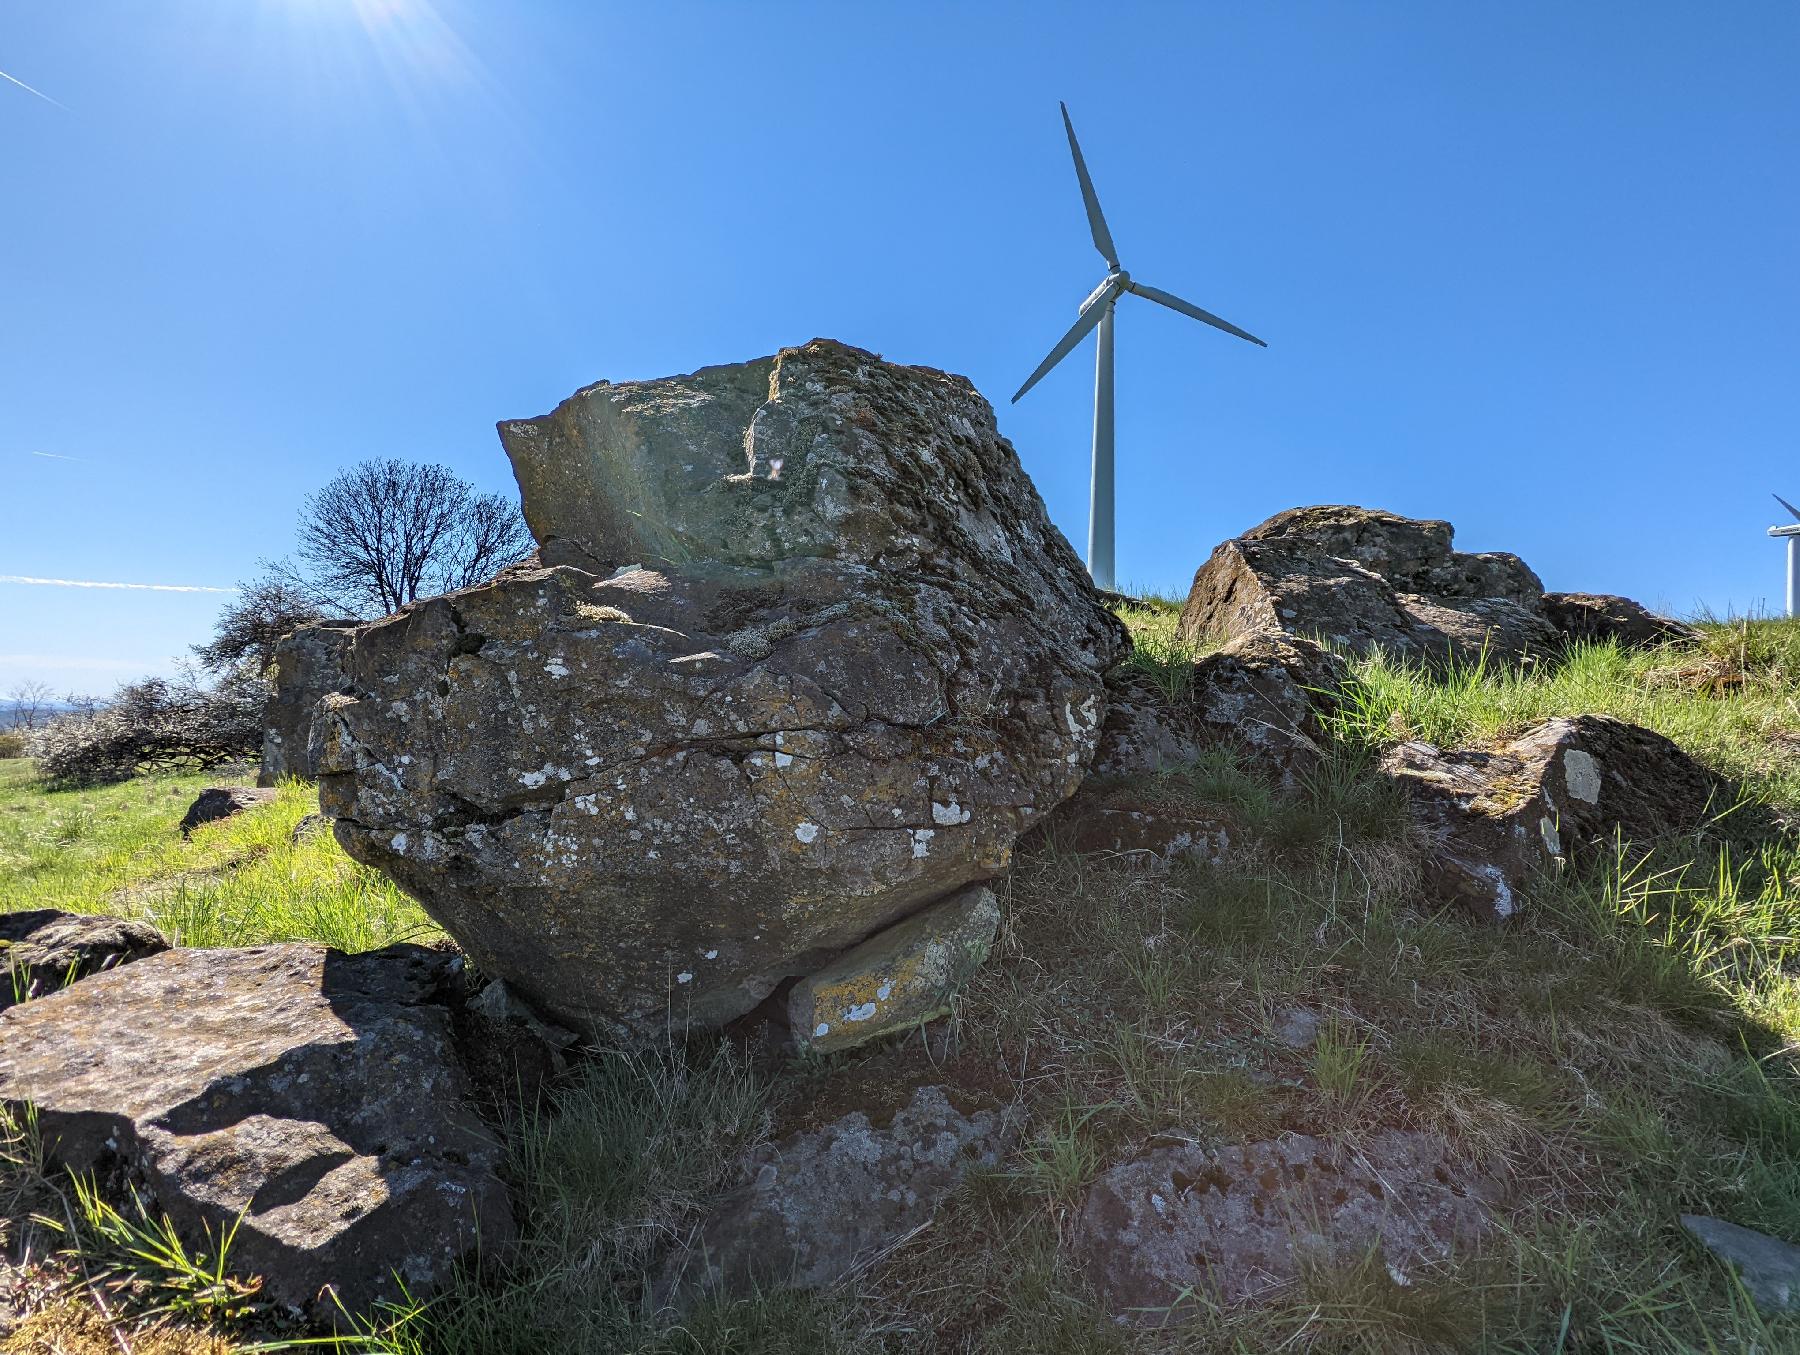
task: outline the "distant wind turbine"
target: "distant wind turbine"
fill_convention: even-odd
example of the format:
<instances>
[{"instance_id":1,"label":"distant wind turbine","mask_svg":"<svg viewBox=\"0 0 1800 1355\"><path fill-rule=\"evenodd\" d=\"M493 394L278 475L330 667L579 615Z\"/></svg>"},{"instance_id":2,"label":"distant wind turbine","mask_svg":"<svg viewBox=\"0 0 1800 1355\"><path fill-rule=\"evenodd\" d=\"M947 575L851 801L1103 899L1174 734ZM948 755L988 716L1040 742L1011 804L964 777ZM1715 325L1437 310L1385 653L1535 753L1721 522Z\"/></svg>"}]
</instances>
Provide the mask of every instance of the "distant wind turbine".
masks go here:
<instances>
[{"instance_id":1,"label":"distant wind turbine","mask_svg":"<svg viewBox=\"0 0 1800 1355\"><path fill-rule=\"evenodd\" d=\"M1109 591L1114 589L1114 378L1113 312L1116 301L1128 291L1260 346L1267 346L1262 340L1199 307L1169 293L1134 280L1121 266L1065 105L1059 103L1094 242L1110 269L1102 282L1081 304L1078 319L1011 399L1015 404L1077 345L1089 332L1098 328L1088 564L1095 586Z\"/></svg>"},{"instance_id":2,"label":"distant wind turbine","mask_svg":"<svg viewBox=\"0 0 1800 1355\"><path fill-rule=\"evenodd\" d=\"M1768 534L1773 537L1785 537L1787 541L1787 566L1786 613L1789 618L1800 617L1800 510L1777 494L1772 496L1797 520L1795 524L1776 526L1768 529Z\"/></svg>"}]
</instances>

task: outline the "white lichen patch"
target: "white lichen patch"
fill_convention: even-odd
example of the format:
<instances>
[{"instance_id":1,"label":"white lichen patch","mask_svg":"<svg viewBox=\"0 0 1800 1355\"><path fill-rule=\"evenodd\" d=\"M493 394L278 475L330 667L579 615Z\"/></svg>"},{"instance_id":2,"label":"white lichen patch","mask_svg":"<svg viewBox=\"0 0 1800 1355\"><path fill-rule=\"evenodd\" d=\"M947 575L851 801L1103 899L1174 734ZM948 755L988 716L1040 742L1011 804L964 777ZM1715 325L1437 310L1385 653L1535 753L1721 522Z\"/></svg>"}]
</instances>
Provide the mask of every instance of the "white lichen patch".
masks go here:
<instances>
[{"instance_id":1,"label":"white lichen patch","mask_svg":"<svg viewBox=\"0 0 1800 1355\"><path fill-rule=\"evenodd\" d=\"M1563 761L1566 785L1570 794L1588 804L1597 804L1601 790L1601 779L1600 770L1594 758L1587 752L1577 749L1570 749L1564 752Z\"/></svg>"},{"instance_id":2,"label":"white lichen patch","mask_svg":"<svg viewBox=\"0 0 1800 1355\"><path fill-rule=\"evenodd\" d=\"M567 677L570 671L561 655L551 658L544 666L544 671L553 678L561 679Z\"/></svg>"},{"instance_id":3,"label":"white lichen patch","mask_svg":"<svg viewBox=\"0 0 1800 1355\"><path fill-rule=\"evenodd\" d=\"M817 838L819 831L818 825L808 822L802 822L794 828L794 837L803 844L811 844Z\"/></svg>"},{"instance_id":4,"label":"white lichen patch","mask_svg":"<svg viewBox=\"0 0 1800 1355\"><path fill-rule=\"evenodd\" d=\"M960 806L955 800L946 805L933 801L931 805L932 821L941 826L949 826L970 822L971 811Z\"/></svg>"},{"instance_id":5,"label":"white lichen patch","mask_svg":"<svg viewBox=\"0 0 1800 1355\"><path fill-rule=\"evenodd\" d=\"M393 835L390 844L393 850L398 853L405 854L409 841L408 834L401 832Z\"/></svg>"},{"instance_id":6,"label":"white lichen patch","mask_svg":"<svg viewBox=\"0 0 1800 1355\"><path fill-rule=\"evenodd\" d=\"M877 1004L873 1002L867 1002L848 1009L844 1014L844 1019L849 1022L858 1023L865 1021L874 1016L877 1010Z\"/></svg>"},{"instance_id":7,"label":"white lichen patch","mask_svg":"<svg viewBox=\"0 0 1800 1355\"><path fill-rule=\"evenodd\" d=\"M934 829L913 829L909 831L911 840L912 858L917 859L927 858L929 851L929 840L936 835Z\"/></svg>"},{"instance_id":8,"label":"white lichen patch","mask_svg":"<svg viewBox=\"0 0 1800 1355\"><path fill-rule=\"evenodd\" d=\"M683 985L690 983L693 978L693 974L687 970L676 974L676 982Z\"/></svg>"}]
</instances>

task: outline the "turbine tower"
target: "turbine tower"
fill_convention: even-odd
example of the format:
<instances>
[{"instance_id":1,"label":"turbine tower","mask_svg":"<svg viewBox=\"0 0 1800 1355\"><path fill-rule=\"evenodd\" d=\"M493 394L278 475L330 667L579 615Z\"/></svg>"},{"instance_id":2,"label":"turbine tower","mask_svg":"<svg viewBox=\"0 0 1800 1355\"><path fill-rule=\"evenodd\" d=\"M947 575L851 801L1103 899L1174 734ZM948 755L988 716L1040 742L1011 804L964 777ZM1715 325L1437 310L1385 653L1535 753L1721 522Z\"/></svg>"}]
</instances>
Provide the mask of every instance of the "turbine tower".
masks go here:
<instances>
[{"instance_id":1,"label":"turbine tower","mask_svg":"<svg viewBox=\"0 0 1800 1355\"><path fill-rule=\"evenodd\" d=\"M1096 587L1114 590L1114 355L1113 322L1115 303L1128 291L1265 348L1264 341L1195 305L1169 293L1136 281L1122 268L1065 105L1059 104L1093 239L1109 268L1104 280L1080 305L1077 320L1011 399L1014 404L1091 332L1098 328L1089 537L1087 564Z\"/></svg>"},{"instance_id":2,"label":"turbine tower","mask_svg":"<svg viewBox=\"0 0 1800 1355\"><path fill-rule=\"evenodd\" d=\"M1785 537L1787 541L1787 566L1786 613L1789 618L1800 617L1800 509L1779 496L1774 494L1775 499L1796 519L1796 523L1768 528L1768 534L1773 537Z\"/></svg>"}]
</instances>

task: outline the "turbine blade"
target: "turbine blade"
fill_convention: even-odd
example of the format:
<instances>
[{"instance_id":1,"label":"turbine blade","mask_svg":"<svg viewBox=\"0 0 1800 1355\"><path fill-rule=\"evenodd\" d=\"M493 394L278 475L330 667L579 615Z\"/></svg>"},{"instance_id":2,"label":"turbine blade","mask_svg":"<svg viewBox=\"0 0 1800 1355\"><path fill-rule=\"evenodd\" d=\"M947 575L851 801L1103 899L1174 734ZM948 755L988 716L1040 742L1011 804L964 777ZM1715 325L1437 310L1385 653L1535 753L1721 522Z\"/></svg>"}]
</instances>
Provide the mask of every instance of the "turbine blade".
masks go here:
<instances>
[{"instance_id":1,"label":"turbine blade","mask_svg":"<svg viewBox=\"0 0 1800 1355\"><path fill-rule=\"evenodd\" d=\"M1169 293L1133 280L1128 285L1128 289L1141 296L1260 346L1267 347L1265 342L1246 331L1205 310Z\"/></svg>"},{"instance_id":2,"label":"turbine blade","mask_svg":"<svg viewBox=\"0 0 1800 1355\"><path fill-rule=\"evenodd\" d=\"M1777 494L1772 496L1797 520L1800 520L1800 510Z\"/></svg>"},{"instance_id":3,"label":"turbine blade","mask_svg":"<svg viewBox=\"0 0 1800 1355\"><path fill-rule=\"evenodd\" d=\"M1119 269L1118 254L1103 215L1065 104L1059 102L1094 242L1097 248L1112 269Z\"/></svg>"},{"instance_id":4,"label":"turbine blade","mask_svg":"<svg viewBox=\"0 0 1800 1355\"><path fill-rule=\"evenodd\" d=\"M1075 323L1039 365L1011 399L1011 403L1015 403L1036 384L1076 346L1081 340L1099 324L1106 308L1116 300L1117 290L1095 301L1081 314Z\"/></svg>"}]
</instances>

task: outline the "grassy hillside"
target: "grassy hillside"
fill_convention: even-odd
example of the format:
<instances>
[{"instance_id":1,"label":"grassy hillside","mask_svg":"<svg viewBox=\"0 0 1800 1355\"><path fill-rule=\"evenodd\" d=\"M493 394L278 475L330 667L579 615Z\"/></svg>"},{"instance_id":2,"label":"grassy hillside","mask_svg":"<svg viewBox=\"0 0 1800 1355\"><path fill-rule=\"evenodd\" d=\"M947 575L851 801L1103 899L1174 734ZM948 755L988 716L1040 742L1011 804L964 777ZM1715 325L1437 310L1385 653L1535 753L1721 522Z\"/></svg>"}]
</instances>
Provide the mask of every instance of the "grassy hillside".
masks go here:
<instances>
[{"instance_id":1,"label":"grassy hillside","mask_svg":"<svg viewBox=\"0 0 1800 1355\"><path fill-rule=\"evenodd\" d=\"M405 1352L907 1353L1002 1352L1126 1355L1189 1351L1800 1352L1800 1322L1762 1320L1726 1273L1677 1227L1679 1212L1708 1213L1800 1241L1800 956L1800 625L1708 626L1701 643L1636 656L1596 647L1527 673L1473 671L1435 680L1379 662L1362 662L1326 768L1302 793L1282 796L1227 756L1164 779L1159 793L1229 810L1255 844L1223 866L1147 871L1033 838L1003 884L1004 931L950 1020L904 1038L824 1059L784 1057L714 1038L583 1063L549 1113L514 1125L512 1170L525 1235L517 1256L415 1312L370 1315L351 1348ZM1372 1260L1309 1272L1295 1289L1254 1308L1205 1308L1187 1325L1120 1327L1093 1300L1067 1246L1085 1188L1106 1166L1162 1138L1224 1143L1285 1132L1350 1137L1382 1124L1433 1132L1503 1193L1483 1254L1400 1280ZM1402 804L1367 772L1373 749L1403 737L1461 745L1501 737L1549 714L1610 712L1660 730L1742 786L1766 814L1758 831L1655 843L1546 885L1517 924L1500 929L1419 908ZM925 1080L1028 1108L1031 1128L1001 1169L970 1180L927 1229L841 1291L711 1304L671 1328L644 1310L645 1260L694 1218L746 1143L856 1107L891 1110L895 1093ZM180 841L172 828L200 779L141 780L100 792L43 794L20 764L0 764L0 896L7 904L132 911L198 945L310 935L353 948L433 933L418 909L319 835L291 842L308 791ZM1143 640L1138 661L1178 689L1184 664L1166 604L1125 610ZM35 1189L26 1134L14 1150L13 1190ZM1308 1044L1282 1038L1299 1011L1319 1032ZM95 1224L70 1223L98 1257Z\"/></svg>"}]
</instances>

